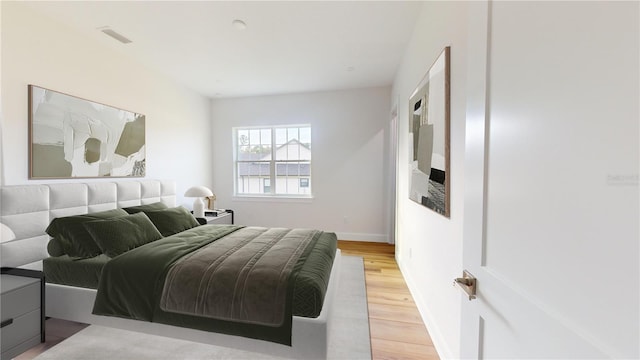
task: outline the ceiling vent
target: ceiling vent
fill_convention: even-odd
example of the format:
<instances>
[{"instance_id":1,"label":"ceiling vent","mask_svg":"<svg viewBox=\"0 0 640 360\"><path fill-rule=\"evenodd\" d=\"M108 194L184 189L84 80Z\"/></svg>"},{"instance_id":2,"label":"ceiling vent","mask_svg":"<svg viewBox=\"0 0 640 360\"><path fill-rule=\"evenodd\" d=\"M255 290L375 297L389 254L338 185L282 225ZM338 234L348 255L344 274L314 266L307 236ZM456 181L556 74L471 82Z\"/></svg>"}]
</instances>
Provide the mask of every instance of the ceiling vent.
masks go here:
<instances>
[{"instance_id":1,"label":"ceiling vent","mask_svg":"<svg viewBox=\"0 0 640 360\"><path fill-rule=\"evenodd\" d=\"M105 34L115 39L124 44L127 44L132 42L132 41L108 27L103 27L105 28L99 28L99 30L103 32Z\"/></svg>"}]
</instances>

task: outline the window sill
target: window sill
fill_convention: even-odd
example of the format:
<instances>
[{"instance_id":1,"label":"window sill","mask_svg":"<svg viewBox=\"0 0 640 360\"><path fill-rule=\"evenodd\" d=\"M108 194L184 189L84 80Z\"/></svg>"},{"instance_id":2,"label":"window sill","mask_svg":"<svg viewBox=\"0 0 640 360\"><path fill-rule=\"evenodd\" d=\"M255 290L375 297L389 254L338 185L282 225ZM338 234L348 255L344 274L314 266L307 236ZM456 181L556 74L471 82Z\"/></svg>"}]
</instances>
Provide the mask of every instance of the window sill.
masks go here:
<instances>
[{"instance_id":1,"label":"window sill","mask_svg":"<svg viewBox=\"0 0 640 360\"><path fill-rule=\"evenodd\" d=\"M288 195L274 196L245 195L235 195L232 197L232 201L255 202L275 202L298 203L311 203L313 200L313 195L303 196L292 196Z\"/></svg>"}]
</instances>

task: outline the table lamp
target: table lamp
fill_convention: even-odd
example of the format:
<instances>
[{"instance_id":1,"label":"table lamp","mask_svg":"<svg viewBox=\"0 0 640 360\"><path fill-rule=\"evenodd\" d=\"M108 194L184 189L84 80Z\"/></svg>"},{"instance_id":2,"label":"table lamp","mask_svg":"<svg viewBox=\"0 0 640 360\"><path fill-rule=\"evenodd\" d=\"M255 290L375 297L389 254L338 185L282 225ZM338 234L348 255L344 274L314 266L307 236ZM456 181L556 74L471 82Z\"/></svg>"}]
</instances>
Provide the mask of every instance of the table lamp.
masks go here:
<instances>
[{"instance_id":1,"label":"table lamp","mask_svg":"<svg viewBox=\"0 0 640 360\"><path fill-rule=\"evenodd\" d=\"M186 191L184 195L186 197L195 197L193 208L193 213L195 217L204 218L204 210L205 204L204 206L203 198L209 196L214 196L211 190L204 186L193 186Z\"/></svg>"}]
</instances>

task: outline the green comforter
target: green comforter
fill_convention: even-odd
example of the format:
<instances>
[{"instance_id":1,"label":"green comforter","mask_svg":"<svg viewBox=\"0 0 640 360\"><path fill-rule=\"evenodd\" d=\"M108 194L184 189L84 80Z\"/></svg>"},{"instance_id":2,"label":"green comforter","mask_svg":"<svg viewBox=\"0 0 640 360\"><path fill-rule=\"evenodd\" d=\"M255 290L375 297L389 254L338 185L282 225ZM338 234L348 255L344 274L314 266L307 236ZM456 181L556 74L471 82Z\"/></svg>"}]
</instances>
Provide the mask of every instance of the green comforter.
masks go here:
<instances>
[{"instance_id":1,"label":"green comforter","mask_svg":"<svg viewBox=\"0 0 640 360\"><path fill-rule=\"evenodd\" d=\"M282 325L277 327L254 324L249 324L164 311L160 307L160 301L167 273L173 264L183 257L241 228L233 225L206 225L194 228L140 247L114 258L105 265L101 277L93 313L97 315L106 315L161 323L265 340L290 345L291 341L291 315L301 315L296 312L302 311L313 317L319 314L328 282L336 247L336 238L334 233L320 233L301 255L290 278L290 284L286 300L286 319Z\"/></svg>"}]
</instances>

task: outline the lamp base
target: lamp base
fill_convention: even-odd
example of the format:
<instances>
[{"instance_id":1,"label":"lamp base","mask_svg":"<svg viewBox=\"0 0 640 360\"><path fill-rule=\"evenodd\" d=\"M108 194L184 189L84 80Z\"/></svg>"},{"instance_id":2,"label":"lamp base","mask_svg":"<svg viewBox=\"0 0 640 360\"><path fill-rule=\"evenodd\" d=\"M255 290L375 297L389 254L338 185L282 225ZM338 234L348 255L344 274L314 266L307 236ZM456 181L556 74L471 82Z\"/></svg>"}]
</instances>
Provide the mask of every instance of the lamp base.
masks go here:
<instances>
[{"instance_id":1,"label":"lamp base","mask_svg":"<svg viewBox=\"0 0 640 360\"><path fill-rule=\"evenodd\" d=\"M193 205L193 213L194 217L201 218L205 217L204 210L204 203L202 199L203 198L196 198Z\"/></svg>"}]
</instances>

